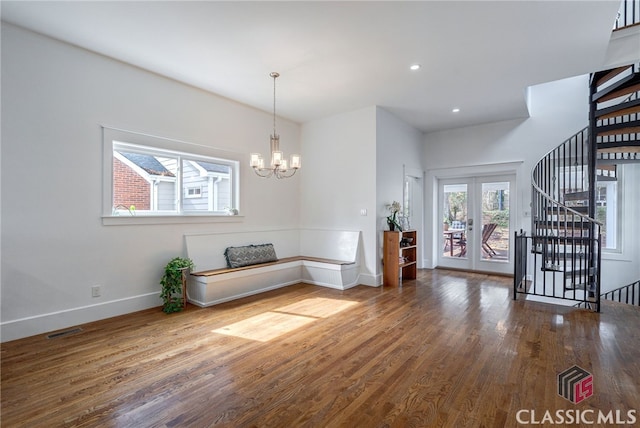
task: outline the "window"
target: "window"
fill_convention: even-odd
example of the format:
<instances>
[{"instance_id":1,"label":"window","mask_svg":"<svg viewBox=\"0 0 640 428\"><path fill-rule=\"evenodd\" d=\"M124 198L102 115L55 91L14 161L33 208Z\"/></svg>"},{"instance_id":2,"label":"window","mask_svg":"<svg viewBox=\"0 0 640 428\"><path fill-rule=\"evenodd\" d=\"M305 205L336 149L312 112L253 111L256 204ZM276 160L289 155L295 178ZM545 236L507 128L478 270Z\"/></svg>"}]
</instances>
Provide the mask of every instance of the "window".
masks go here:
<instances>
[{"instance_id":1,"label":"window","mask_svg":"<svg viewBox=\"0 0 640 428\"><path fill-rule=\"evenodd\" d=\"M105 190L103 213L105 217L143 217L204 215L208 216L227 215L231 208L239 209L238 186L239 160L214 156L215 150L185 143L104 128L105 178ZM185 150L193 149L192 153Z\"/></svg>"},{"instance_id":2,"label":"window","mask_svg":"<svg viewBox=\"0 0 640 428\"><path fill-rule=\"evenodd\" d=\"M603 249L613 251L621 251L620 229L621 215L620 203L622 192L622 181L621 168L613 168L600 165L596 183L596 200L595 219L603 223L601 230L601 244ZM588 181L587 166L579 166L564 167L559 175L559 194L566 194L588 189ZM570 207L583 207L586 201L571 201L565 202Z\"/></svg>"},{"instance_id":3,"label":"window","mask_svg":"<svg viewBox=\"0 0 640 428\"><path fill-rule=\"evenodd\" d=\"M187 187L186 190L185 194L185 198L201 198L202 196L202 188L201 186L197 186L195 187Z\"/></svg>"},{"instance_id":4,"label":"window","mask_svg":"<svg viewBox=\"0 0 640 428\"><path fill-rule=\"evenodd\" d=\"M598 181L596 188L596 219L604 224L601 229L602 239L602 245L603 249L612 250L616 251L620 250L619 239L619 230L618 226L620 218L618 214L622 211L619 209L620 181L620 177L615 181Z\"/></svg>"}]
</instances>

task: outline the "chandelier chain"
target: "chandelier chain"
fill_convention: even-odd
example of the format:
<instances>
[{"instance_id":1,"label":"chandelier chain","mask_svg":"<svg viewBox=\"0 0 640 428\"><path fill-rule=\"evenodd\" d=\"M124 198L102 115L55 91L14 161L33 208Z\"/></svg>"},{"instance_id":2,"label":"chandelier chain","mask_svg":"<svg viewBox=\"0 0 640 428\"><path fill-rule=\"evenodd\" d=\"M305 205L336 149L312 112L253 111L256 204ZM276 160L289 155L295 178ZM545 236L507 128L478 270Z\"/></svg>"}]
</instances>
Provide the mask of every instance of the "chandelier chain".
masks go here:
<instances>
[{"instance_id":1,"label":"chandelier chain","mask_svg":"<svg viewBox=\"0 0 640 428\"><path fill-rule=\"evenodd\" d=\"M278 76L279 78L279 74L275 72L271 73L271 75L273 78L273 136L276 137L276 85L276 80Z\"/></svg>"}]
</instances>

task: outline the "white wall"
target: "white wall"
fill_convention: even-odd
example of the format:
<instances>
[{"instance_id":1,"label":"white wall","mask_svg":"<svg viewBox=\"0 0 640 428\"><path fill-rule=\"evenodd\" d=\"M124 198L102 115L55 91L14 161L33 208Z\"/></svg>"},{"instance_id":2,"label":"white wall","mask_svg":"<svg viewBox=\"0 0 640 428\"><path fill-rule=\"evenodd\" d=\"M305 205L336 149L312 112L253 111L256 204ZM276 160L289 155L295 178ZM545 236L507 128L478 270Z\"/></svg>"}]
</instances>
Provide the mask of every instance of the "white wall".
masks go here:
<instances>
[{"instance_id":1,"label":"white wall","mask_svg":"<svg viewBox=\"0 0 640 428\"><path fill-rule=\"evenodd\" d=\"M382 256L383 231L388 229L385 218L390 214L386 206L394 201L403 202L404 170L414 170L423 171L422 161L423 157L423 133L402 121L382 108L378 107L376 124L377 182L376 198L378 255L377 260L377 271L381 272L382 266L381 262ZM422 244L422 236L419 236L419 244Z\"/></svg>"},{"instance_id":2,"label":"white wall","mask_svg":"<svg viewBox=\"0 0 640 428\"><path fill-rule=\"evenodd\" d=\"M247 165L249 152L268 152L272 115L122 63L4 23L2 27L2 225L1 316L3 341L159 305L160 279L163 267L170 258L185 254L183 234L187 232L222 232L288 229L299 225L299 188L304 171L290 180L265 180L255 177ZM102 226L102 157L101 124L167 137L227 150L242 159L241 187L242 195L241 216L234 223L218 222L154 225ZM278 123L282 149L287 153L300 152L300 126L279 118ZM102 285L102 297L92 299L90 286ZM267 97L269 82L265 79Z\"/></svg>"},{"instance_id":3,"label":"white wall","mask_svg":"<svg viewBox=\"0 0 640 428\"><path fill-rule=\"evenodd\" d=\"M602 293L631 283L640 279L640 244L638 240L640 233L640 226L638 222L640 215L640 191L638 187L640 180L640 164L626 164L618 167L622 174L622 204L619 208L622 212L623 222L621 226L621 252L604 251L602 255L602 268L601 275Z\"/></svg>"},{"instance_id":4,"label":"white wall","mask_svg":"<svg viewBox=\"0 0 640 428\"><path fill-rule=\"evenodd\" d=\"M426 235L425 267L433 267L435 263L434 256L435 245L439 245L439 239L433 240L433 236L437 236L439 223L435 221L437 206L437 177L448 177L487 174L493 172L516 172L517 192L516 229L530 230L530 213L529 202L531 197L530 174L534 164L548 152L588 125L588 76L580 76L534 86L528 89L530 114L529 118L486 124L431 133L425 136L424 164L427 170L425 223L433 228ZM462 110L459 114L464 114L464 105Z\"/></svg>"},{"instance_id":5,"label":"white wall","mask_svg":"<svg viewBox=\"0 0 640 428\"><path fill-rule=\"evenodd\" d=\"M634 26L619 30L612 33L603 64L601 69L605 70L634 63L640 61L640 27Z\"/></svg>"},{"instance_id":6,"label":"white wall","mask_svg":"<svg viewBox=\"0 0 640 428\"><path fill-rule=\"evenodd\" d=\"M360 282L367 285L376 285L375 280L376 271L375 256L376 248L375 227L376 163L375 159L376 131L376 107L369 107L302 124L302 139L303 173L301 177L300 214L301 227L311 229L329 229L358 230L362 231L362 259L364 263L362 269ZM366 217L359 214L363 208L367 211Z\"/></svg>"}]
</instances>

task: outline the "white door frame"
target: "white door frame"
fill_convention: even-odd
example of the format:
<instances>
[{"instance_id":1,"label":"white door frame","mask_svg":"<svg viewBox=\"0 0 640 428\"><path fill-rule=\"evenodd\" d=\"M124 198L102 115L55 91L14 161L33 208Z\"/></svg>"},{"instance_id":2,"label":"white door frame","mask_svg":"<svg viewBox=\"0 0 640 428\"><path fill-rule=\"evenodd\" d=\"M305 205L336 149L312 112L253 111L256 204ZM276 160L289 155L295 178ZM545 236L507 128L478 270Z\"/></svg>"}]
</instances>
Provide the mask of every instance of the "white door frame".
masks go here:
<instances>
[{"instance_id":1,"label":"white door frame","mask_svg":"<svg viewBox=\"0 0 640 428\"><path fill-rule=\"evenodd\" d=\"M403 180L403 202L407 197L404 193L406 189L404 182L409 178L413 180L415 187L411 187L412 193L413 210L411 214L411 228L416 231L416 235L418 239L417 258L417 268L419 269L424 268L424 257L423 255L425 246L424 233L424 181L424 171L416 168L410 168L403 165L404 175Z\"/></svg>"},{"instance_id":2,"label":"white door frame","mask_svg":"<svg viewBox=\"0 0 640 428\"><path fill-rule=\"evenodd\" d=\"M530 186L528 182L529 175L524 171L524 161L519 161L459 167L447 167L427 170L425 174L425 199L426 203L425 220L429 226L428 231L425 235L425 268L435 268L439 261L439 256L443 242L442 236L443 228L438 206L439 190L439 180L443 179L488 176L515 175L515 184L510 193L511 209L510 213L511 223L511 234L525 223L525 217L529 216L528 202L520 206L522 201L529 199Z\"/></svg>"}]
</instances>

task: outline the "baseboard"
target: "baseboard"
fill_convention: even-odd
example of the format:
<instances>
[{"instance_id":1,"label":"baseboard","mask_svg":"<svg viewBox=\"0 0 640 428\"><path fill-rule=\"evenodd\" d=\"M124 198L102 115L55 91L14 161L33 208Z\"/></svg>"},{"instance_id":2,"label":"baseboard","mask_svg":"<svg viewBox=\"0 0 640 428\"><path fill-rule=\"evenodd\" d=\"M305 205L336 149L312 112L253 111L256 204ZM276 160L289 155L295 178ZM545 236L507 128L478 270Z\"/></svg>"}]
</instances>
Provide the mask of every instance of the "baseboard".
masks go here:
<instances>
[{"instance_id":1,"label":"baseboard","mask_svg":"<svg viewBox=\"0 0 640 428\"><path fill-rule=\"evenodd\" d=\"M437 266L435 269L440 270L448 270L458 272L481 274L496 276L506 277L513 278L513 274L511 273L492 272L492 271L477 270L457 268Z\"/></svg>"},{"instance_id":2,"label":"baseboard","mask_svg":"<svg viewBox=\"0 0 640 428\"><path fill-rule=\"evenodd\" d=\"M86 323L160 306L162 304L158 291L152 293L75 308L8 321L0 323L0 343L50 332Z\"/></svg>"},{"instance_id":3,"label":"baseboard","mask_svg":"<svg viewBox=\"0 0 640 428\"><path fill-rule=\"evenodd\" d=\"M382 274L376 274L378 275L370 274L366 274L360 273L359 276L359 281L358 279L359 284L364 285L375 287L378 287L382 285Z\"/></svg>"}]
</instances>

